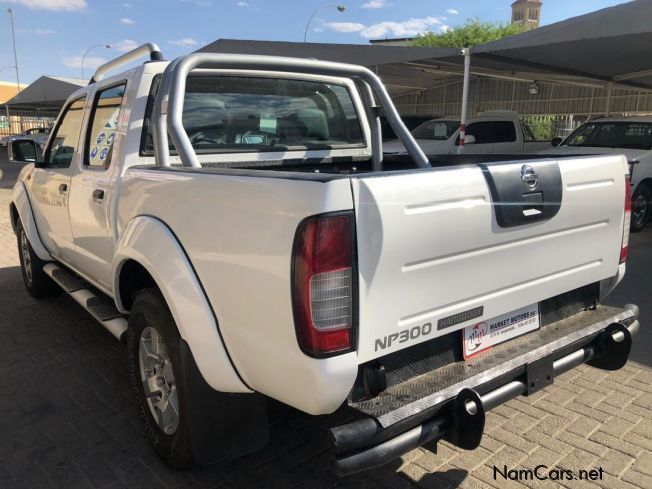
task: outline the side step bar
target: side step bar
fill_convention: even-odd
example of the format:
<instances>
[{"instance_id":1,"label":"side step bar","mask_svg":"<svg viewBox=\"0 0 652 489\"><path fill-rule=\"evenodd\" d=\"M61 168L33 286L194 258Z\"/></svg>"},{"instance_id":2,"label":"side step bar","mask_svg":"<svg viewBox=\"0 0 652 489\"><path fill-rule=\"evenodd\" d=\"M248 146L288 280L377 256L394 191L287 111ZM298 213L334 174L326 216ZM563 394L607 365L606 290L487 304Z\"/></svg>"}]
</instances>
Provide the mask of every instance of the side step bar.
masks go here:
<instances>
[{"instance_id":1,"label":"side step bar","mask_svg":"<svg viewBox=\"0 0 652 489\"><path fill-rule=\"evenodd\" d=\"M54 263L48 263L43 269L47 275L79 304L85 309L117 339L122 340L123 336L127 329L127 319L115 307L111 300L107 297L94 292L92 286L78 276L64 268Z\"/></svg>"},{"instance_id":2,"label":"side step bar","mask_svg":"<svg viewBox=\"0 0 652 489\"><path fill-rule=\"evenodd\" d=\"M486 412L520 395L528 395L537 391L540 387L532 389L542 373L548 380L543 379L542 386L549 385L554 377L585 363L596 368L610 371L619 369L627 362L632 342L632 336L639 331L638 306L626 304L625 308L631 315L628 320L612 322L576 350L556 358L553 351L543 360L543 364L536 362L527 365L523 376L519 370L512 378L509 372L504 372L505 384L487 391L481 387L464 388L437 414L385 439L380 434L392 432L391 428L382 428L374 418L365 418L330 429L330 440L336 454L334 469L337 476L344 476L381 466L426 443L444 439L461 448L472 450L480 445L484 429Z\"/></svg>"}]
</instances>

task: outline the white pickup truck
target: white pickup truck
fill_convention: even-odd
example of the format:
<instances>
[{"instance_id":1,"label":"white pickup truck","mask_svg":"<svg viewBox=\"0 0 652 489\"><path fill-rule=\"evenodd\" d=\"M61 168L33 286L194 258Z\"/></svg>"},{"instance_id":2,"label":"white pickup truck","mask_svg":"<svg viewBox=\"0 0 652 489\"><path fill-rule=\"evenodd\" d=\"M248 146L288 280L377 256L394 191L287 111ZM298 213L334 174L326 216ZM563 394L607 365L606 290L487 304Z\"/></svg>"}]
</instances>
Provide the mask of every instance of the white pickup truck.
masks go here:
<instances>
[{"instance_id":1,"label":"white pickup truck","mask_svg":"<svg viewBox=\"0 0 652 489\"><path fill-rule=\"evenodd\" d=\"M547 142L537 141L529 126L514 111L486 111L468 119L466 124L464 154L496 154L535 153L550 146ZM454 154L458 152L460 137L460 120L452 118L438 118L424 122L411 131L412 136L427 155L437 155ZM406 149L400 140L386 141L383 146L384 152L388 154L407 153Z\"/></svg>"},{"instance_id":2,"label":"white pickup truck","mask_svg":"<svg viewBox=\"0 0 652 489\"><path fill-rule=\"evenodd\" d=\"M624 276L629 234L629 189L627 161L618 155L562 159L534 159L516 155L514 161L466 161L460 156L432 165L406 129L379 78L363 67L315 60L217 54L192 54L166 63L155 45L147 44L99 68L90 84L73 94L63 108L42 156L31 141L12 140L9 157L31 154L15 186L10 211L26 289L37 298L64 290L116 337L126 343L131 379L147 436L159 455L174 468L226 460L260 449L267 442L266 398L273 398L312 415L329 414L340 408L356 412L353 422L330 429L337 474L344 475L379 466L428 441L444 439L466 449L476 448L482 439L486 411L514 397L531 394L552 383L555 376L585 362L603 370L623 367L639 324L637 306L610 307L599 304ZM382 153L381 116L386 117L410 154L390 157ZM110 77L108 71L148 54L150 61Z\"/></svg>"}]
</instances>

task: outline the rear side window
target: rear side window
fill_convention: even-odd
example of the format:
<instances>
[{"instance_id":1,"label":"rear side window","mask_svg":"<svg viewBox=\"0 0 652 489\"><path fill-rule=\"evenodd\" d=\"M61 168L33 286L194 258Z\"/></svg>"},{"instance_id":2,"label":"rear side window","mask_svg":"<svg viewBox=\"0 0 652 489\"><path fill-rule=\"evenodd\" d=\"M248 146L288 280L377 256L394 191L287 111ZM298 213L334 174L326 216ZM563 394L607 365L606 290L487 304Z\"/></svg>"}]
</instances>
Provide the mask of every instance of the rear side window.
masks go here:
<instances>
[{"instance_id":1,"label":"rear side window","mask_svg":"<svg viewBox=\"0 0 652 489\"><path fill-rule=\"evenodd\" d=\"M486 144L512 142L516 141L516 132L514 123L510 121L484 121L472 123L466 127L466 134L475 136L475 144Z\"/></svg>"},{"instance_id":2,"label":"rear side window","mask_svg":"<svg viewBox=\"0 0 652 489\"><path fill-rule=\"evenodd\" d=\"M359 119L349 92L345 86L310 81L257 77L211 76L193 76L188 79L184 103L183 124L194 149L199 153L281 151L297 149L323 149L355 147L364 145ZM150 123L143 153L151 153L153 149Z\"/></svg>"},{"instance_id":3,"label":"rear side window","mask_svg":"<svg viewBox=\"0 0 652 489\"><path fill-rule=\"evenodd\" d=\"M95 98L91 114L91 118L89 126L90 130L87 135L86 144L84 166L92 168L105 169L109 167L122 103L126 86L126 82L119 85L115 86L98 91Z\"/></svg>"},{"instance_id":4,"label":"rear side window","mask_svg":"<svg viewBox=\"0 0 652 489\"><path fill-rule=\"evenodd\" d=\"M84 106L85 98L80 98L71 103L66 109L64 114L55 130L50 146L46 152L44 160L44 167L63 168L69 167L71 163L79 142L81 127L84 111Z\"/></svg>"}]
</instances>

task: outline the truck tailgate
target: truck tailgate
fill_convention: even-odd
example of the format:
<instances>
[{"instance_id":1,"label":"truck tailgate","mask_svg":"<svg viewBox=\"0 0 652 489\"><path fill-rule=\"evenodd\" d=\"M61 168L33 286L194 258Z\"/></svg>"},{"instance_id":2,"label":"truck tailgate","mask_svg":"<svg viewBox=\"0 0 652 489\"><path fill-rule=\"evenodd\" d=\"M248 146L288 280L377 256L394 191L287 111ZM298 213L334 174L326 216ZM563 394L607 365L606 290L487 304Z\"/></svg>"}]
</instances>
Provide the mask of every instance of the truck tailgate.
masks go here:
<instances>
[{"instance_id":1,"label":"truck tailgate","mask_svg":"<svg viewBox=\"0 0 652 489\"><path fill-rule=\"evenodd\" d=\"M622 156L595 157L501 163L369 176L352 179L356 218L359 277L359 300L358 359L362 363L539 302L550 297L617 274L623 235L626 161Z\"/></svg>"}]
</instances>

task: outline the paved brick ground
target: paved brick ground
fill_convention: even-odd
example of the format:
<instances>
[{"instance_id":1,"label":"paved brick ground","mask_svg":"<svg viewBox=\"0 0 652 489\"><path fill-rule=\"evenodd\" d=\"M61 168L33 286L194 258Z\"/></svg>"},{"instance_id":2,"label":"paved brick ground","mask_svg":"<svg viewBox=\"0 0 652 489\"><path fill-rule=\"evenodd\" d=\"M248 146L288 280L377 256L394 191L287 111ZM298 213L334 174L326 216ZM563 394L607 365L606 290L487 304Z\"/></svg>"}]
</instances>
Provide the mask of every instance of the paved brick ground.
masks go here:
<instances>
[{"instance_id":1,"label":"paved brick ground","mask_svg":"<svg viewBox=\"0 0 652 489\"><path fill-rule=\"evenodd\" d=\"M474 452L462 452L443 442L435 455L429 447L417 449L392 465L339 481L328 473L329 458L324 430L350 416L344 411L329 417L311 418L279 404L271 404L271 444L262 452L227 465L210 467L182 473L169 470L156 459L143 439L126 378L126 360L124 348L65 296L41 301L32 300L23 289L13 233L8 222L6 210L10 196L6 167L0 183L0 489L77 488L196 488L303 487L314 489L331 487L378 488L522 487L522 483L493 479L493 466L515 469L540 465L575 470L603 467L603 480L592 483L578 481L548 482L524 481L527 487L551 487L652 488L652 343L649 332L638 337L634 360L623 370L609 374L584 366L557 379L555 385L530 398L515 399L491 413L482 446ZM634 237L632 266L639 267L631 275L641 283L625 285L625 301L639 302L649 311L652 231Z\"/></svg>"}]
</instances>

